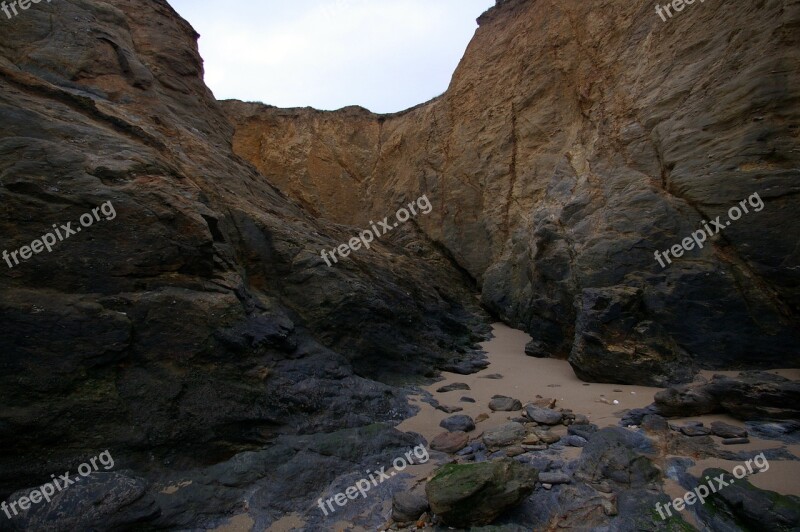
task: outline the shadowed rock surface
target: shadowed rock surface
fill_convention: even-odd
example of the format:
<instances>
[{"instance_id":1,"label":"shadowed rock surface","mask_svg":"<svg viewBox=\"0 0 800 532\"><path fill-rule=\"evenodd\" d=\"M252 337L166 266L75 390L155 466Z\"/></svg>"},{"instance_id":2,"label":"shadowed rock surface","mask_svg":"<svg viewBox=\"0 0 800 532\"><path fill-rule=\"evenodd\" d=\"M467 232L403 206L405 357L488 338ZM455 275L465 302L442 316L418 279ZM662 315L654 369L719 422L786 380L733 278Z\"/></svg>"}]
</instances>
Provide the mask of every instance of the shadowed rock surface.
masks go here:
<instances>
[{"instance_id":1,"label":"shadowed rock surface","mask_svg":"<svg viewBox=\"0 0 800 532\"><path fill-rule=\"evenodd\" d=\"M781 376L763 372L745 372L734 378L716 374L707 382L698 382L686 385L672 387L657 393L653 407L661 414L668 417L679 417L717 413L725 413L742 420L800 420L800 382L791 380Z\"/></svg>"},{"instance_id":2,"label":"shadowed rock surface","mask_svg":"<svg viewBox=\"0 0 800 532\"><path fill-rule=\"evenodd\" d=\"M47 480L52 472L72 470L86 458L110 448L119 469L133 469L151 494L160 475L196 480L191 489L156 495L162 527L192 527L227 513L243 500L255 478L236 480L237 489L203 487L199 472L290 436L349 430L357 453L328 471L353 470L365 456L381 451L359 440L375 436L358 430L377 422L396 422L411 413L401 389L390 386L434 376L438 368L479 359L473 345L489 333L469 281L413 226L331 268L319 254L351 238L353 229L317 220L230 149L233 130L205 85L194 31L164 0L61 0L39 4L5 26L0 37L0 224L4 249L15 250L68 221L75 227L81 215L109 201L117 213L11 269L3 261L0 282L0 497ZM273 476L275 495L247 495L249 504L263 510L263 524L307 504L334 476ZM264 455L258 478L274 475L295 454L307 455L304 465L328 461L300 441L296 450ZM127 504L130 488L122 489L118 504ZM284 503L269 500L283 492Z\"/></svg>"}]
</instances>

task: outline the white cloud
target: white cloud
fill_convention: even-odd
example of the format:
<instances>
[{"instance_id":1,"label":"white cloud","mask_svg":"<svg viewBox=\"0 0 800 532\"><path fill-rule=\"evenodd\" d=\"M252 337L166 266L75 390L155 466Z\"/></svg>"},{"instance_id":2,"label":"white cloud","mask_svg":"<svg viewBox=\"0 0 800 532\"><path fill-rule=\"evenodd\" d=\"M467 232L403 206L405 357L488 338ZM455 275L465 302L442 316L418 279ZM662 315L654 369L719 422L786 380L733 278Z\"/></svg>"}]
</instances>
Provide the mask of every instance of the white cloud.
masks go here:
<instances>
[{"instance_id":1,"label":"white cloud","mask_svg":"<svg viewBox=\"0 0 800 532\"><path fill-rule=\"evenodd\" d=\"M217 97L259 101L282 107L311 106L323 109L334 109L349 105L361 105L377 112L398 111L425 101L443 92L476 27L475 18L493 4L493 0L322 0L265 1L227 0L221 12L219 0L171 0L173 7L201 33L200 49L205 61L206 81Z\"/></svg>"}]
</instances>

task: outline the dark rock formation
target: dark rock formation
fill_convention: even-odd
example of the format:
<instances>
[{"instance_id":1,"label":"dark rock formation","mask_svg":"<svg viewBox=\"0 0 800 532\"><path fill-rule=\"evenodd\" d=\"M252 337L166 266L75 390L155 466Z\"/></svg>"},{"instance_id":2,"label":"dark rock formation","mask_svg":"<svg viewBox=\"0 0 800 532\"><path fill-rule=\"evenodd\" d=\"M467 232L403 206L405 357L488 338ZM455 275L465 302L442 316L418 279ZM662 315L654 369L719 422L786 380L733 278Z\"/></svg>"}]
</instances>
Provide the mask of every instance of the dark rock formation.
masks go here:
<instances>
[{"instance_id":1,"label":"dark rock formation","mask_svg":"<svg viewBox=\"0 0 800 532\"><path fill-rule=\"evenodd\" d=\"M653 464L646 454L653 454L654 450L650 441L640 435L619 427L609 427L592 434L587 445L583 449L576 474L583 480L591 482L598 482L605 479L628 488L644 488L661 480L661 473Z\"/></svg>"},{"instance_id":2,"label":"dark rock formation","mask_svg":"<svg viewBox=\"0 0 800 532\"><path fill-rule=\"evenodd\" d=\"M586 289L577 302L578 310L575 339L569 361L579 378L592 382L604 382L624 384L637 383L653 386L663 386L673 382L690 381L694 373L691 360L659 324L649 320L643 304L643 290L627 287L612 287L601 289Z\"/></svg>"},{"instance_id":3,"label":"dark rock formation","mask_svg":"<svg viewBox=\"0 0 800 532\"><path fill-rule=\"evenodd\" d=\"M721 479L726 485L710 495L708 501L715 511L708 516L717 530L726 524L757 530L784 531L796 531L800 526L800 498L793 496L786 496L770 491L757 488L745 479L734 478L728 471L712 468L704 471L701 478L710 478L715 479L721 475Z\"/></svg>"},{"instance_id":4,"label":"dark rock formation","mask_svg":"<svg viewBox=\"0 0 800 532\"><path fill-rule=\"evenodd\" d=\"M723 412L742 420L784 420L788 419L800 420L800 382L769 373L761 372L745 372L734 378L716 374L709 382L696 382L691 384L669 388L656 394L654 406L660 414L669 417L681 417Z\"/></svg>"},{"instance_id":5,"label":"dark rock formation","mask_svg":"<svg viewBox=\"0 0 800 532\"><path fill-rule=\"evenodd\" d=\"M475 430L475 422L470 416L464 415L455 415L444 419L440 422L440 426L451 432L455 432L459 431L464 432L470 432Z\"/></svg>"},{"instance_id":6,"label":"dark rock formation","mask_svg":"<svg viewBox=\"0 0 800 532\"><path fill-rule=\"evenodd\" d=\"M4 522L0 528L20 531L41 530L59 531L104 529L113 530L133 526L142 527L154 521L160 514L161 510L152 496L147 493L147 483L141 479L133 478L117 473L97 472L53 496L50 502L34 503L29 510L7 521L5 515L1 516ZM30 494L30 490L22 490L11 495L10 499L15 501ZM54 515L59 517L55 525Z\"/></svg>"}]
</instances>

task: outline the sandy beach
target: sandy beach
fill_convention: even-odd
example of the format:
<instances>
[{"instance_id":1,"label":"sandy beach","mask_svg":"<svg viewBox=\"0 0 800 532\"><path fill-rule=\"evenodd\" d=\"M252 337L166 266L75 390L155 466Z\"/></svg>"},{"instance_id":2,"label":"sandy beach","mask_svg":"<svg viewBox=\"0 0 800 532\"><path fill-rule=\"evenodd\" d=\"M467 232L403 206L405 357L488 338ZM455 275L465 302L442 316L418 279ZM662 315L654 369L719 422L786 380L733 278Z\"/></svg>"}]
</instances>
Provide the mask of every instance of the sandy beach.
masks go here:
<instances>
[{"instance_id":1,"label":"sandy beach","mask_svg":"<svg viewBox=\"0 0 800 532\"><path fill-rule=\"evenodd\" d=\"M487 407L493 395L504 395L518 399L524 404L539 397L557 399L557 408L566 408L588 416L591 422L601 427L617 425L624 410L643 407L652 403L654 395L662 389L651 387L585 383L577 378L568 362L563 360L533 358L525 355L524 346L532 339L528 334L497 322L493 326L494 338L481 344L487 353L490 364L486 369L471 375L443 373L444 380L423 388L443 405L461 407L464 411L458 412L475 418L482 413L488 415L488 419L476 424L476 430L469 435L476 439L486 430L503 424L512 418L521 416L521 412L493 412ZM777 467L772 467L767 471L750 477L751 482L758 487L786 494L800 495L800 462L783 462ZM420 408L420 413L398 425L399 430L421 433L429 441L444 431L439 425L440 421L451 415L436 409L418 396L409 399ZM697 461L691 472L697 475L706 467L720 467L730 472L739 462L714 459ZM675 423L700 420L707 425L717 420L743 427L742 422L724 414L670 420ZM750 437L751 444L737 446L731 450L758 450L784 447L783 443ZM452 383L466 383L471 389L437 393L437 389ZM773 372L794 379L800 378L800 369L774 370ZM738 375L736 371L706 371L701 374L709 379L713 374ZM677 496L686 491L667 480L669 492ZM800 445L786 446L796 456L800 456ZM464 396L474 399L475 403L459 401ZM554 430L557 434L566 433L565 427ZM580 453L580 449L569 449L577 457ZM486 378L492 375L503 375L498 379ZM719 443L720 438L712 437Z\"/></svg>"}]
</instances>

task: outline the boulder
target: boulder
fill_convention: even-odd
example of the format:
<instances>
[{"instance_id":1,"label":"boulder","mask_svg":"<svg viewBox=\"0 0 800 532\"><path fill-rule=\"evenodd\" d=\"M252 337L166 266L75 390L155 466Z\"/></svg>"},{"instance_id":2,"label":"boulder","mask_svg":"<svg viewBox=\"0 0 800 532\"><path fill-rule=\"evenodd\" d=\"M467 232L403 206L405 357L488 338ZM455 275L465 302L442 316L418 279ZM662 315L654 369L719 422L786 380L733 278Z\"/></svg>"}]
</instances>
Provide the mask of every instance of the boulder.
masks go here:
<instances>
[{"instance_id":1,"label":"boulder","mask_svg":"<svg viewBox=\"0 0 800 532\"><path fill-rule=\"evenodd\" d=\"M475 422L469 415L454 415L445 419L440 422L440 426L451 432L472 432L475 428Z\"/></svg>"},{"instance_id":2,"label":"boulder","mask_svg":"<svg viewBox=\"0 0 800 532\"><path fill-rule=\"evenodd\" d=\"M631 426L637 426L642 424L644 418L649 415L659 415L660 413L657 407L653 404L646 407L630 409L623 412L619 425L624 427Z\"/></svg>"},{"instance_id":3,"label":"boulder","mask_svg":"<svg viewBox=\"0 0 800 532\"><path fill-rule=\"evenodd\" d=\"M506 458L477 464L448 464L439 469L425 487L432 511L440 517L445 525L464 528L491 524L501 513L517 505L533 492L538 476L537 470L511 459Z\"/></svg>"},{"instance_id":4,"label":"boulder","mask_svg":"<svg viewBox=\"0 0 800 532\"><path fill-rule=\"evenodd\" d=\"M483 440L486 446L491 449L495 449L508 446L519 443L526 437L527 432L525 428L522 424L515 422L511 422L486 431L483 436Z\"/></svg>"},{"instance_id":5,"label":"boulder","mask_svg":"<svg viewBox=\"0 0 800 532\"><path fill-rule=\"evenodd\" d=\"M721 407L716 399L706 390L702 386L694 385L685 385L666 389L656 393L654 399L655 412L666 417L684 417L702 415L721 412Z\"/></svg>"},{"instance_id":6,"label":"boulder","mask_svg":"<svg viewBox=\"0 0 800 532\"><path fill-rule=\"evenodd\" d=\"M534 405L528 405L525 409L525 415L532 420L538 423L546 425L555 425L561 423L563 416L561 413L549 408L541 408Z\"/></svg>"},{"instance_id":7,"label":"boulder","mask_svg":"<svg viewBox=\"0 0 800 532\"><path fill-rule=\"evenodd\" d=\"M430 448L434 450L450 454L456 453L465 447L469 441L469 436L464 432L445 432L435 437L430 443Z\"/></svg>"},{"instance_id":8,"label":"boulder","mask_svg":"<svg viewBox=\"0 0 800 532\"><path fill-rule=\"evenodd\" d=\"M586 425L590 424L590 420L588 416L581 414L575 414L575 417L573 421L573 424L578 425Z\"/></svg>"},{"instance_id":9,"label":"boulder","mask_svg":"<svg viewBox=\"0 0 800 532\"><path fill-rule=\"evenodd\" d=\"M408 523L416 520L430 508L424 492L419 492L399 491L393 496L392 505L392 516L393 520L399 523Z\"/></svg>"},{"instance_id":10,"label":"boulder","mask_svg":"<svg viewBox=\"0 0 800 532\"><path fill-rule=\"evenodd\" d=\"M592 434L599 430L598 426L594 424L590 424L586 425L570 425L567 430L569 435L575 435L588 440Z\"/></svg>"},{"instance_id":11,"label":"boulder","mask_svg":"<svg viewBox=\"0 0 800 532\"><path fill-rule=\"evenodd\" d=\"M661 480L661 473L643 453L652 453L654 449L651 442L643 435L618 427L607 427L592 434L579 459L576 474L580 479L594 483L608 480L626 488L638 489L654 485Z\"/></svg>"},{"instance_id":12,"label":"boulder","mask_svg":"<svg viewBox=\"0 0 800 532\"><path fill-rule=\"evenodd\" d=\"M515 445L507 447L503 451L504 455L510 458L524 454L528 450L524 446L520 445Z\"/></svg>"},{"instance_id":13,"label":"boulder","mask_svg":"<svg viewBox=\"0 0 800 532\"><path fill-rule=\"evenodd\" d=\"M800 420L800 382L787 379L777 375L765 372L754 371L741 373L736 378L716 374L707 382L700 382L668 388L656 394L654 404L660 414L669 417L681 417L717 413L727 413L736 418L747 421L752 420Z\"/></svg>"},{"instance_id":14,"label":"boulder","mask_svg":"<svg viewBox=\"0 0 800 532\"><path fill-rule=\"evenodd\" d=\"M588 442L588 440L580 436L574 435L570 435L563 439L563 441L567 446L576 447L584 447Z\"/></svg>"},{"instance_id":15,"label":"boulder","mask_svg":"<svg viewBox=\"0 0 800 532\"><path fill-rule=\"evenodd\" d=\"M657 434L668 432L670 428L666 418L656 414L646 414L641 421L641 427L647 432Z\"/></svg>"},{"instance_id":16,"label":"boulder","mask_svg":"<svg viewBox=\"0 0 800 532\"><path fill-rule=\"evenodd\" d=\"M517 411L522 409L522 405L519 400L504 396L494 396L489 404L489 408L493 411Z\"/></svg>"},{"instance_id":17,"label":"boulder","mask_svg":"<svg viewBox=\"0 0 800 532\"><path fill-rule=\"evenodd\" d=\"M521 444L524 445L530 446L532 445L536 445L540 443L540 439L536 434L532 433L530 434L529 434L522 440Z\"/></svg>"},{"instance_id":18,"label":"boulder","mask_svg":"<svg viewBox=\"0 0 800 532\"><path fill-rule=\"evenodd\" d=\"M687 382L694 376L694 365L688 355L659 323L648 318L649 313L644 302L644 291L639 287L615 286L609 287L584 289L577 302L578 314L576 322L574 343L568 360L579 378L588 382L596 382L658 386Z\"/></svg>"},{"instance_id":19,"label":"boulder","mask_svg":"<svg viewBox=\"0 0 800 532\"><path fill-rule=\"evenodd\" d=\"M548 358L549 356L546 347L543 343L538 341L532 340L525 347L525 354L532 357L539 358Z\"/></svg>"}]
</instances>

